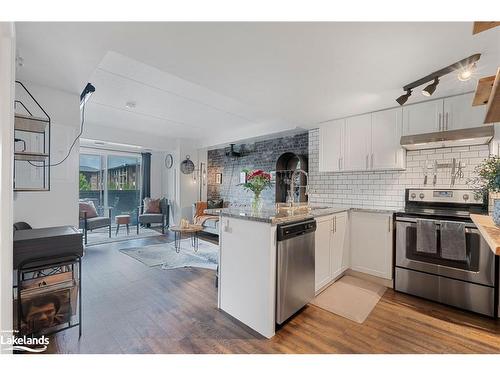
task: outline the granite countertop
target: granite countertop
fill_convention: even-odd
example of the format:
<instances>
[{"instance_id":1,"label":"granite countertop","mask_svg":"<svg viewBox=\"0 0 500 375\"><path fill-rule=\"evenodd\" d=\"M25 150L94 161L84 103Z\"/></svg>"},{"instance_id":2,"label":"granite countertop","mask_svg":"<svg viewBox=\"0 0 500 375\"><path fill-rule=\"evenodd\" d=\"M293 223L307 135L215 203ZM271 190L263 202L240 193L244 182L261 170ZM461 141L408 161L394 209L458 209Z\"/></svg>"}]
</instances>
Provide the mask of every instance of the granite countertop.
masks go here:
<instances>
[{"instance_id":1,"label":"granite countertop","mask_svg":"<svg viewBox=\"0 0 500 375\"><path fill-rule=\"evenodd\" d=\"M325 207L327 206L315 207L314 204L309 212L300 211L296 213L279 212L273 207L265 208L257 212L253 212L250 208L240 207L234 207L219 209L209 209L205 210L206 214L218 215L226 217L230 217L273 224L277 224L299 220L324 216L351 210L365 212L388 213L392 213L398 210L393 209L375 208L355 208L348 206L337 206Z\"/></svg>"}]
</instances>

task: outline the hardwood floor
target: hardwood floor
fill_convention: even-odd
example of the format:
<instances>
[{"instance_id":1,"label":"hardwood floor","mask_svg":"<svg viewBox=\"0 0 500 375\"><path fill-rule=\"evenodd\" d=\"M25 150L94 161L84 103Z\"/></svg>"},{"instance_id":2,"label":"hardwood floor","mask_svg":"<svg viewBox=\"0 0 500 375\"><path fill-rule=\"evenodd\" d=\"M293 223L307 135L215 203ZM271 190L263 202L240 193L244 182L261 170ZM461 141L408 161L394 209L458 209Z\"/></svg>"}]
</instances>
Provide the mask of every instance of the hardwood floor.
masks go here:
<instances>
[{"instance_id":1,"label":"hardwood floor","mask_svg":"<svg viewBox=\"0 0 500 375\"><path fill-rule=\"evenodd\" d=\"M119 252L119 249L173 241L173 235L163 236L87 247L83 264L83 335L79 341L77 328L61 332L51 338L47 353L500 353L500 323L495 320L464 312L388 290L365 322L359 324L310 305L297 315L270 340L257 336L216 308L217 293L214 285L215 271L199 269L162 270L158 267L151 268Z\"/></svg>"}]
</instances>

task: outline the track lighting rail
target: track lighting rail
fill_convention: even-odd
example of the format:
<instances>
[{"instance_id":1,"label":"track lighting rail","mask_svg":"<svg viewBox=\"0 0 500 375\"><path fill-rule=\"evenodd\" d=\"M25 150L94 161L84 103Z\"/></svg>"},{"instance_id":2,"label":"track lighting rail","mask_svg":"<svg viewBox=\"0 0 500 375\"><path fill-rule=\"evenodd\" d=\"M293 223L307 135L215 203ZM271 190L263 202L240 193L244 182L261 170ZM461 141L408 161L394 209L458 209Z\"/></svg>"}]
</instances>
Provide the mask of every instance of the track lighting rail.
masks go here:
<instances>
[{"instance_id":1,"label":"track lighting rail","mask_svg":"<svg viewBox=\"0 0 500 375\"><path fill-rule=\"evenodd\" d=\"M403 89L405 91L411 90L426 83L450 73L457 70L462 69L476 62L480 59L481 55L478 53L470 56L457 62L430 74L411 83L404 86Z\"/></svg>"},{"instance_id":2,"label":"track lighting rail","mask_svg":"<svg viewBox=\"0 0 500 375\"><path fill-rule=\"evenodd\" d=\"M480 58L481 54L478 53L470 56L446 67L432 73L411 83L404 86L403 90L407 92L396 99L396 100L401 106L405 104L408 99L412 94L413 89L426 83L434 81L426 87L425 87L422 93L426 96L431 96L434 92L439 82L439 78L445 75L458 70L463 70L464 68L473 66ZM462 80L466 80L470 78L471 72L470 74L471 68L468 68L469 77L459 78Z\"/></svg>"}]
</instances>

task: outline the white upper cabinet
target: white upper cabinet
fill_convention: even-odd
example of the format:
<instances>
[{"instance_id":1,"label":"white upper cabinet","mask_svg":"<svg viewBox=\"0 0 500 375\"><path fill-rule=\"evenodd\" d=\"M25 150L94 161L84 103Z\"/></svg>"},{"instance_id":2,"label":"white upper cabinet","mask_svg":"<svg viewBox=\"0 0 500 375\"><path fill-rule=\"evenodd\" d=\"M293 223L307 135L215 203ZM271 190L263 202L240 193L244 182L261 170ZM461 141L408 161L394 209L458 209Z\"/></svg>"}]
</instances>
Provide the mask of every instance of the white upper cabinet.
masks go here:
<instances>
[{"instance_id":1,"label":"white upper cabinet","mask_svg":"<svg viewBox=\"0 0 500 375\"><path fill-rule=\"evenodd\" d=\"M443 112L443 122L444 130L452 130L482 126L483 124L486 113L486 106L472 106L472 104L474 93L462 95L446 98L444 99Z\"/></svg>"},{"instance_id":2,"label":"white upper cabinet","mask_svg":"<svg viewBox=\"0 0 500 375\"><path fill-rule=\"evenodd\" d=\"M371 138L371 114L366 114L363 115L346 118L345 131L345 155L346 163L345 170L355 171L364 170L370 170Z\"/></svg>"},{"instance_id":3,"label":"white upper cabinet","mask_svg":"<svg viewBox=\"0 0 500 375\"><path fill-rule=\"evenodd\" d=\"M403 106L403 131L404 135L411 135L450 130L469 128L483 125L486 110L485 106L472 106L473 93L461 95L405 106Z\"/></svg>"},{"instance_id":4,"label":"white upper cabinet","mask_svg":"<svg viewBox=\"0 0 500 375\"><path fill-rule=\"evenodd\" d=\"M403 116L403 129L404 135L411 135L435 132L443 130L443 100L436 100L404 106L402 110Z\"/></svg>"},{"instance_id":5,"label":"white upper cabinet","mask_svg":"<svg viewBox=\"0 0 500 375\"><path fill-rule=\"evenodd\" d=\"M483 124L485 113L485 106L472 107L473 93L446 98L434 100L347 118L328 122L322 125L319 130L319 172L330 172L405 169L406 152L400 145L400 139L402 135L412 135L475 127Z\"/></svg>"},{"instance_id":6,"label":"white upper cabinet","mask_svg":"<svg viewBox=\"0 0 500 375\"><path fill-rule=\"evenodd\" d=\"M371 152L371 169L375 170L398 169L403 169L405 165L405 157L406 153L400 145L400 140L402 133L402 108L396 108L388 110L376 112L372 113Z\"/></svg>"},{"instance_id":7,"label":"white upper cabinet","mask_svg":"<svg viewBox=\"0 0 500 375\"><path fill-rule=\"evenodd\" d=\"M345 120L338 120L330 121L322 125L319 130L319 172L337 172L343 170L344 158L344 142Z\"/></svg>"}]
</instances>

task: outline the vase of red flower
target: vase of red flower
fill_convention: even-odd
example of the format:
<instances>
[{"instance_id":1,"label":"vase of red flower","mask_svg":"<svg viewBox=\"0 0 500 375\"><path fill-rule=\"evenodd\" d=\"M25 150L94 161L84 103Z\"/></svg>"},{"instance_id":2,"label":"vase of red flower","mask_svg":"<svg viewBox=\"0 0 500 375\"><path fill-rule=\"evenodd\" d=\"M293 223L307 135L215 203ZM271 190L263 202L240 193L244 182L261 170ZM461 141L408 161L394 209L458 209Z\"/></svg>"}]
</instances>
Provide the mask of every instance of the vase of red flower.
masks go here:
<instances>
[{"instance_id":1,"label":"vase of red flower","mask_svg":"<svg viewBox=\"0 0 500 375\"><path fill-rule=\"evenodd\" d=\"M247 173L246 182L241 184L245 190L254 192L254 197L252 201L252 210L257 212L261 210L263 205L261 195L262 191L268 188L272 185L271 180L271 175L259 169L255 170L250 170L244 169L243 172Z\"/></svg>"}]
</instances>

